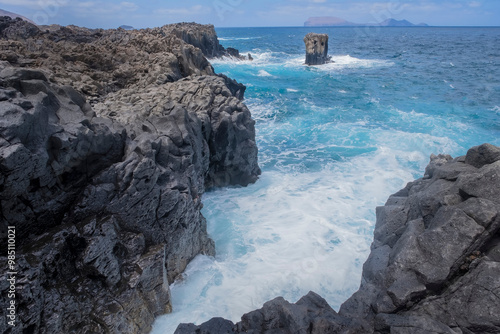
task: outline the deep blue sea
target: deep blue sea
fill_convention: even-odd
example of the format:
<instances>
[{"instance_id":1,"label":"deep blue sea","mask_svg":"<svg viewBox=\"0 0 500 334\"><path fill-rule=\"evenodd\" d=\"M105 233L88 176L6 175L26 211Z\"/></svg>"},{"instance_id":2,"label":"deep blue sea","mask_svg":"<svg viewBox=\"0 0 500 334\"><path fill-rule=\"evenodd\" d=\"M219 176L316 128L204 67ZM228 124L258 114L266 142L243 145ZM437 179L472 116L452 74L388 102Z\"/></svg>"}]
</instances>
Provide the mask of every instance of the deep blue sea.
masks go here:
<instances>
[{"instance_id":1,"label":"deep blue sea","mask_svg":"<svg viewBox=\"0 0 500 334\"><path fill-rule=\"evenodd\" d=\"M389 195L404 187L406 183L422 176L431 154L446 153L453 156L464 155L470 147L486 142L500 146L500 28L221 28L216 31L224 47L235 47L243 54L251 53L255 61L212 60L216 72L226 74L247 86L245 101L256 121L257 142L262 175L257 183L249 186L219 189L205 193L203 214L207 217L209 234L215 241L217 254L215 258L200 256L190 263L183 280L171 285L174 312L159 318L154 324L153 334L172 333L180 322L201 323L216 315L238 321L242 314L261 307L264 302L278 296L294 302L311 290L321 294L335 310L359 288L362 266L369 253L375 221L375 207L383 205ZM309 32L329 33L329 52L334 62L326 65L309 67L304 65L305 53L303 38Z\"/></svg>"}]
</instances>

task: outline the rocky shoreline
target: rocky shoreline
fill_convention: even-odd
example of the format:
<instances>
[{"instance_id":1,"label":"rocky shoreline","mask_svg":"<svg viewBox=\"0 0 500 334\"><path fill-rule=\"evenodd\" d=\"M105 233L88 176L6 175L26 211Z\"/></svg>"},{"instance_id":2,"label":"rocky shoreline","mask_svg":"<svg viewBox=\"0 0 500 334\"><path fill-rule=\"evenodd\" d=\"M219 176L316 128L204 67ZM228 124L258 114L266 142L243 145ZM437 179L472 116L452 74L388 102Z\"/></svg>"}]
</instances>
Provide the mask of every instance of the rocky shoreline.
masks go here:
<instances>
[{"instance_id":1,"label":"rocky shoreline","mask_svg":"<svg viewBox=\"0 0 500 334\"><path fill-rule=\"evenodd\" d=\"M15 239L15 298L9 297L11 288L7 271L0 274L0 333L148 333L156 316L172 311L169 286L197 254L214 255L214 244L207 234L201 199L206 188L231 185L246 185L256 181L260 172L257 162L254 122L243 100L245 87L228 77L216 74L206 57L239 56L234 49L223 49L212 26L178 24L143 30L107 30L54 26L39 27L21 20L0 17L0 196L1 240L4 245ZM244 315L238 324L217 317L200 326L180 324L177 333L500 333L500 148L486 144L470 149L466 156L455 158L446 155L432 156L423 178L412 182L389 198L385 206L378 208L371 254L365 264L360 289L335 312L324 299L312 291L293 305L280 297L266 303L263 308ZM15 328L7 323L8 305L15 300ZM3 248L0 261L8 264L7 248Z\"/></svg>"},{"instance_id":2,"label":"rocky shoreline","mask_svg":"<svg viewBox=\"0 0 500 334\"><path fill-rule=\"evenodd\" d=\"M500 148L486 144L469 149L466 155L454 159L448 155L432 156L424 177L408 184L405 188L389 197L385 205L376 209L377 218L371 252L363 267L361 285L358 291L342 305L338 313L333 310L323 298L312 291L293 305L280 297L268 302L260 309L243 315L241 321L236 324L220 318L215 318L199 326L184 323L177 328L176 334L199 333L292 333L296 334L329 333L413 333L417 334L432 333L500 333L500 232Z\"/></svg>"},{"instance_id":3,"label":"rocky shoreline","mask_svg":"<svg viewBox=\"0 0 500 334\"><path fill-rule=\"evenodd\" d=\"M213 26L181 24L146 30L93 30L71 26L38 27L27 22L3 17L0 21L0 206L2 244L7 244L7 226L15 228L15 299L8 297L8 273L3 271L0 277L0 333L149 333L154 317L171 311L169 286L197 254L214 255L214 245L206 230L206 222L200 211L202 207L201 197L206 188L231 185L246 185L256 181L260 172L257 162L254 122L248 109L243 102L245 87L233 80L215 73L206 56L223 56L226 51L219 45ZM15 328L7 323L7 307L13 299L16 304ZM7 263L6 249L1 252L0 261Z\"/></svg>"}]
</instances>

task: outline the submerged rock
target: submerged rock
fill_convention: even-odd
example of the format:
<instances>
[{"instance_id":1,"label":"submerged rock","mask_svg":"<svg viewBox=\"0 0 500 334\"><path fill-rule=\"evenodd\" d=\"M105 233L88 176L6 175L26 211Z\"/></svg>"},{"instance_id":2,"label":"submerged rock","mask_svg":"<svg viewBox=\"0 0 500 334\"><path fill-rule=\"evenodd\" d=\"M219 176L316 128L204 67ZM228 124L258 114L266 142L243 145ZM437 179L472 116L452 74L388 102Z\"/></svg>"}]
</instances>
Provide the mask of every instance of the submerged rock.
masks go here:
<instances>
[{"instance_id":1,"label":"submerged rock","mask_svg":"<svg viewBox=\"0 0 500 334\"><path fill-rule=\"evenodd\" d=\"M377 208L377 219L370 256L364 264L360 289L342 305L338 314L329 307L324 300L312 293L314 305L301 310L302 300L293 305L279 298L265 304L262 309L244 315L241 321L232 327L232 333L448 333L500 333L500 299L498 295L500 288L500 163L499 148L488 144L470 148L466 156L455 158L446 155L432 156L424 178L409 183L406 187L390 197L384 206ZM195 333L198 329L208 333L215 333L205 323L198 327L183 325L178 327L176 334Z\"/></svg>"},{"instance_id":2,"label":"submerged rock","mask_svg":"<svg viewBox=\"0 0 500 334\"><path fill-rule=\"evenodd\" d=\"M330 61L330 57L328 55L328 34L323 34L309 33L304 37L304 41L306 49L306 57L305 64L310 65L321 65L326 63Z\"/></svg>"},{"instance_id":3,"label":"submerged rock","mask_svg":"<svg viewBox=\"0 0 500 334\"><path fill-rule=\"evenodd\" d=\"M3 319L0 323L0 332L21 333L148 333L155 317L171 310L169 286L197 254L214 255L214 243L207 235L205 219L200 212L202 195L207 187L248 184L255 181L260 173L257 161L254 124L249 111L242 101L245 87L232 79L216 75L200 49L172 35L161 34L161 28L140 31L104 30L54 26L39 28L23 22L22 34L29 31L28 38L16 37L18 21L8 20L0 28L0 49L17 51L18 59L0 62L0 220L2 245L7 243L7 226L16 226L17 315L16 327L10 327ZM5 319L8 302L6 270L0 276L0 318ZM6 263L5 253L1 253L0 261Z\"/></svg>"}]
</instances>

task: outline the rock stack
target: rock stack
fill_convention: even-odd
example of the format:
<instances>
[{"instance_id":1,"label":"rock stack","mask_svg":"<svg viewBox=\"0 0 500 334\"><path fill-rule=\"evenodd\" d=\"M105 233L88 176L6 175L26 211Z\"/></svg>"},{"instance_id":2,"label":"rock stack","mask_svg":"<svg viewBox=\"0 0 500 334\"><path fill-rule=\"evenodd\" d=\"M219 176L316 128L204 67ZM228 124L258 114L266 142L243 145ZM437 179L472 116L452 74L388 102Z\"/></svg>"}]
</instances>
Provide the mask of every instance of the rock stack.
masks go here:
<instances>
[{"instance_id":1,"label":"rock stack","mask_svg":"<svg viewBox=\"0 0 500 334\"><path fill-rule=\"evenodd\" d=\"M175 334L202 333L275 333L317 334L330 333L356 334L365 333L500 333L500 185L500 148L486 144L469 149L467 155L453 159L448 155L433 155L423 178L410 183L403 189L389 197L385 206L376 209L377 216L371 253L364 265L360 289L342 305L338 314L323 299L312 291L293 305L280 297L269 301L259 310L243 315L242 321L236 324L222 319L213 319L201 326L180 325Z\"/></svg>"},{"instance_id":2,"label":"rock stack","mask_svg":"<svg viewBox=\"0 0 500 334\"><path fill-rule=\"evenodd\" d=\"M329 38L327 34L323 34L309 33L304 37L304 41L306 49L306 57L305 64L310 65L321 65L326 63L330 61L330 57L328 55L328 38Z\"/></svg>"},{"instance_id":3,"label":"rock stack","mask_svg":"<svg viewBox=\"0 0 500 334\"><path fill-rule=\"evenodd\" d=\"M171 310L169 286L197 254L214 255L214 244L207 234L205 220L201 213L201 197L207 187L248 184L255 181L260 173L257 163L254 123L248 109L242 101L246 87L222 75L216 75L202 50L169 31L189 30L180 37L205 48L207 53L218 50L211 34L195 34L188 24L141 30L93 30L71 26L52 26L40 28L25 21L0 17L0 102L0 244L7 245L7 226L13 226L16 232L15 287L16 318L14 327L6 323L6 310L10 302L7 270L0 271L0 333L148 333L155 317ZM1 251L0 262L7 264L6 253Z\"/></svg>"}]
</instances>

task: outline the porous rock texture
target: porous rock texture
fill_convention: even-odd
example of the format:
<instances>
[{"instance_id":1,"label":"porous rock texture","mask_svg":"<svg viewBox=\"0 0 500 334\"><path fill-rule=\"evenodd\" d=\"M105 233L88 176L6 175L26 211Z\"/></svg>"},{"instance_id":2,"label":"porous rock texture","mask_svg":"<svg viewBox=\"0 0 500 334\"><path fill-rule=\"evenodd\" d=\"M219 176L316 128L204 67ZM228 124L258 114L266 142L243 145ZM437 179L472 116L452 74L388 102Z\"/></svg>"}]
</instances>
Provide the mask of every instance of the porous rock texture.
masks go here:
<instances>
[{"instance_id":1,"label":"porous rock texture","mask_svg":"<svg viewBox=\"0 0 500 334\"><path fill-rule=\"evenodd\" d=\"M311 292L294 305L278 298L265 304L262 309L245 314L237 325L227 320L217 319L198 326L182 324L175 333L219 333L214 328L223 328L228 333L404 333L418 334L431 333L451 334L462 333L500 333L500 148L486 144L469 149L467 155L453 159L448 155L433 155L423 178L410 183L406 187L390 197L384 206L377 208L377 218L370 255L364 265L360 289L342 305L338 313L331 309L322 298Z\"/></svg>"},{"instance_id":2,"label":"porous rock texture","mask_svg":"<svg viewBox=\"0 0 500 334\"><path fill-rule=\"evenodd\" d=\"M215 75L213 69L201 50L169 33L170 27L141 30L92 30L76 27L38 27L24 21L0 18L0 90L0 194L1 244L7 245L7 226L16 226L16 327L8 326L6 317L8 281L4 269L0 276L0 333L148 333L155 316L171 311L169 286L197 254L214 255L214 245L206 231L206 222L201 213L201 196L207 187L248 184L255 181L260 173L257 163L254 123L248 109L242 102L245 87L224 76ZM3 247L0 262L5 264L7 247Z\"/></svg>"},{"instance_id":3,"label":"porous rock texture","mask_svg":"<svg viewBox=\"0 0 500 334\"><path fill-rule=\"evenodd\" d=\"M306 57L305 64L310 65L321 65L326 63L330 61L330 57L328 55L328 40L329 38L327 34L308 33L304 38L304 40L306 51Z\"/></svg>"}]
</instances>

